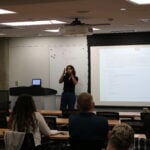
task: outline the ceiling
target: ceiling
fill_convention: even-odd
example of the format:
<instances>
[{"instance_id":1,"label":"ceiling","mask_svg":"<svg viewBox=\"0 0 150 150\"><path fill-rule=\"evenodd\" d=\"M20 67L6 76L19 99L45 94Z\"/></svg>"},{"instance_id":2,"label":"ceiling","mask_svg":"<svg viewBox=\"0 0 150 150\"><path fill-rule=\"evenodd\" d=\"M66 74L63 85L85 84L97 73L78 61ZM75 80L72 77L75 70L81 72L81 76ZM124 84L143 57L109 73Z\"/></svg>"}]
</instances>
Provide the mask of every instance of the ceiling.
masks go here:
<instances>
[{"instance_id":1,"label":"ceiling","mask_svg":"<svg viewBox=\"0 0 150 150\"><path fill-rule=\"evenodd\" d=\"M68 25L72 22L74 18L78 17L81 22L88 24L92 27L96 27L102 29L94 33L113 33L136 32L145 32L150 31L150 5L138 5L131 3L126 0L0 0L0 8L18 12L15 14L0 15L0 23L4 22L15 21L24 21L49 20L53 19L56 20L65 21ZM59 33L52 33L43 31L46 29L55 29L65 25L45 25L16 27L4 26L0 25L0 34L4 33L7 35L0 35L0 36L5 37L19 37L42 36L56 36L61 34ZM127 10L121 11L120 9L124 8Z\"/></svg>"}]
</instances>

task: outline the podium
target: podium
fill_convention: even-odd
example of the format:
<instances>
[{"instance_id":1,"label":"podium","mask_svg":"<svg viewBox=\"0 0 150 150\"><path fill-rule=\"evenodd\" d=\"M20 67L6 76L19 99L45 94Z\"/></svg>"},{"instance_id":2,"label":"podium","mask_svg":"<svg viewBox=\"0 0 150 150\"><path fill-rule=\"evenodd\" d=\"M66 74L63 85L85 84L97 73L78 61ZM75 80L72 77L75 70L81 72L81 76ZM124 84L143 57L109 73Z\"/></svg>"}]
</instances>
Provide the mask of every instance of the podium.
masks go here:
<instances>
[{"instance_id":1,"label":"podium","mask_svg":"<svg viewBox=\"0 0 150 150\"><path fill-rule=\"evenodd\" d=\"M11 105L10 103L11 110L14 107L17 97L22 94L27 94L32 95L37 109L52 109L50 110L56 109L56 96L55 96L57 92L56 90L48 88L44 88L39 86L28 86L30 87L24 86L20 86L22 87L11 87L9 90L10 95L10 99Z\"/></svg>"}]
</instances>

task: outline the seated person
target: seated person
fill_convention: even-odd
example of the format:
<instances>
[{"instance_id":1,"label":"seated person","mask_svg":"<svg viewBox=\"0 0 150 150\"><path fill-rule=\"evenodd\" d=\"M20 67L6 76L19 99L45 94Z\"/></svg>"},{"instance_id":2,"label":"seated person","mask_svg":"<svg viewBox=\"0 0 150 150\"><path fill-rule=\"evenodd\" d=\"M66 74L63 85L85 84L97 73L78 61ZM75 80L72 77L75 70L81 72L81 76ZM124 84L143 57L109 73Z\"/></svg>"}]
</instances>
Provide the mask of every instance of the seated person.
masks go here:
<instances>
[{"instance_id":1,"label":"seated person","mask_svg":"<svg viewBox=\"0 0 150 150\"><path fill-rule=\"evenodd\" d=\"M127 124L123 123L124 124L117 125L113 128L108 142L107 149L105 150L132 150L134 145L134 132L132 128L132 127Z\"/></svg>"},{"instance_id":2,"label":"seated person","mask_svg":"<svg viewBox=\"0 0 150 150\"><path fill-rule=\"evenodd\" d=\"M79 111L79 113L73 114L70 116L69 121L69 132L71 141L76 142L74 141L79 141L83 143L85 141L87 148L85 149L89 148L88 145L91 142L95 143L94 142L98 141L97 143L99 143L99 148L104 146L104 142L105 144L107 142L108 128L108 122L106 118L105 117L97 116L94 112L93 114L94 108L94 102L92 97L91 94L87 93L82 93L78 96L77 103L77 107ZM80 145L78 144L74 144L74 146ZM93 146L92 149L94 149ZM96 145L98 144L94 144ZM77 147L76 149L78 149ZM88 141L90 142L87 142Z\"/></svg>"},{"instance_id":3,"label":"seated person","mask_svg":"<svg viewBox=\"0 0 150 150\"><path fill-rule=\"evenodd\" d=\"M43 117L40 113L36 111L36 108L34 102L32 98L32 96L28 95L20 95L17 100L11 114L10 119L9 121L11 130L20 132L31 133L33 134L34 140L36 146L41 144L41 134L46 135L44 136L49 136L51 135L51 131Z\"/></svg>"}]
</instances>

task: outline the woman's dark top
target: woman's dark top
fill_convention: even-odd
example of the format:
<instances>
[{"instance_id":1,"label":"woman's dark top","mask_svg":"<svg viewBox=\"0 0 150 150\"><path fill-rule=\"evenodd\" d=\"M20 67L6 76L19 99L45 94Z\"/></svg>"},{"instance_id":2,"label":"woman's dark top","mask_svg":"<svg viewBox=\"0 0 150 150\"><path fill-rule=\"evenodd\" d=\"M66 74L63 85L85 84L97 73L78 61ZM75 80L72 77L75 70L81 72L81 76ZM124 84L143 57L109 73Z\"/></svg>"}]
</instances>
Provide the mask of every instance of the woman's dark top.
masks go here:
<instances>
[{"instance_id":1,"label":"woman's dark top","mask_svg":"<svg viewBox=\"0 0 150 150\"><path fill-rule=\"evenodd\" d=\"M70 92L74 93L75 91L75 84L74 84L72 79L73 78L69 79L70 76L69 75L65 75L63 81L64 79L64 89L63 87L64 92ZM75 76L75 78L78 82L78 77Z\"/></svg>"}]
</instances>

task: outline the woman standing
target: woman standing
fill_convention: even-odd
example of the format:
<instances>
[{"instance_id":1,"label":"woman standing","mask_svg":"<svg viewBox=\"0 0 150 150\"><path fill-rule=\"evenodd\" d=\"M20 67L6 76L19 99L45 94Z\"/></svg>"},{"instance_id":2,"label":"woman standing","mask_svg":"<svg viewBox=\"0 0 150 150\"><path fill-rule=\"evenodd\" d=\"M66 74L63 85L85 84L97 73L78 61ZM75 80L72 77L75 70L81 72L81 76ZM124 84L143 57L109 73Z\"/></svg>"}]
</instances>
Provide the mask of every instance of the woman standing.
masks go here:
<instances>
[{"instance_id":1,"label":"woman standing","mask_svg":"<svg viewBox=\"0 0 150 150\"><path fill-rule=\"evenodd\" d=\"M63 92L61 96L61 103L60 108L61 110L68 109L74 109L74 106L76 101L75 90L75 86L78 82L78 76L77 78L76 73L74 67L72 65L68 65L64 70L62 75L61 76L59 80L59 83L64 83Z\"/></svg>"}]
</instances>

